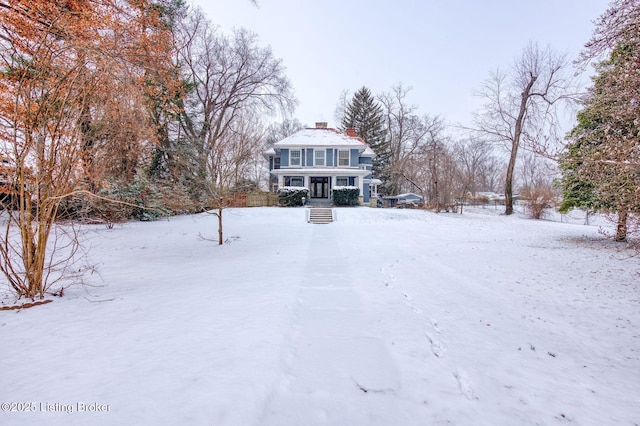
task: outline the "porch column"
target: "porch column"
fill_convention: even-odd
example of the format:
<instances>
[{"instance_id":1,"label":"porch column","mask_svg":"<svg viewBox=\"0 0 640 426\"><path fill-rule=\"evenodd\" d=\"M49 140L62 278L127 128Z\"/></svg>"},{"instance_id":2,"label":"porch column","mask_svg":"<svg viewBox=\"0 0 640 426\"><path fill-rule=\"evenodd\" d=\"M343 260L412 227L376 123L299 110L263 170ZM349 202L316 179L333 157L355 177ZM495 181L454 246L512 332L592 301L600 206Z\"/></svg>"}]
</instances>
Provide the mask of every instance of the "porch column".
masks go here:
<instances>
[{"instance_id":1,"label":"porch column","mask_svg":"<svg viewBox=\"0 0 640 426\"><path fill-rule=\"evenodd\" d=\"M338 176L334 175L329 179L331 179L330 196L330 198L332 198L332 194L331 189L332 189L337 186L337 177Z\"/></svg>"},{"instance_id":2,"label":"porch column","mask_svg":"<svg viewBox=\"0 0 640 426\"><path fill-rule=\"evenodd\" d=\"M359 205L363 205L365 197L364 190L364 179L362 176L358 176L357 178L356 176L357 184L357 185L359 189Z\"/></svg>"},{"instance_id":3,"label":"porch column","mask_svg":"<svg viewBox=\"0 0 640 426\"><path fill-rule=\"evenodd\" d=\"M278 175L278 188L282 188L284 185L284 176L282 175Z\"/></svg>"},{"instance_id":4,"label":"porch column","mask_svg":"<svg viewBox=\"0 0 640 426\"><path fill-rule=\"evenodd\" d=\"M309 188L307 189L311 190L310 183L310 176L305 175L304 178L304 187Z\"/></svg>"}]
</instances>

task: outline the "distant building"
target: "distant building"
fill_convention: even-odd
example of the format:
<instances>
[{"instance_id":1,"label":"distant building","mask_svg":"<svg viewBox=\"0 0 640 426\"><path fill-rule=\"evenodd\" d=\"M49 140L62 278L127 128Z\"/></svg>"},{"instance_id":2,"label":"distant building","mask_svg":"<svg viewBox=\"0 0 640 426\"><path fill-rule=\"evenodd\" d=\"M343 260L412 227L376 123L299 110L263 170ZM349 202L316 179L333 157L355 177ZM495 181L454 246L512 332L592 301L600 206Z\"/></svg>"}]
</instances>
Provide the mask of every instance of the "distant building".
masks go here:
<instances>
[{"instance_id":1,"label":"distant building","mask_svg":"<svg viewBox=\"0 0 640 426\"><path fill-rule=\"evenodd\" d=\"M395 207L399 205L406 204L422 204L424 201L423 197L417 194L413 193L403 193L405 194L400 194L393 196L389 196L383 197L384 202L385 206L391 207Z\"/></svg>"}]
</instances>

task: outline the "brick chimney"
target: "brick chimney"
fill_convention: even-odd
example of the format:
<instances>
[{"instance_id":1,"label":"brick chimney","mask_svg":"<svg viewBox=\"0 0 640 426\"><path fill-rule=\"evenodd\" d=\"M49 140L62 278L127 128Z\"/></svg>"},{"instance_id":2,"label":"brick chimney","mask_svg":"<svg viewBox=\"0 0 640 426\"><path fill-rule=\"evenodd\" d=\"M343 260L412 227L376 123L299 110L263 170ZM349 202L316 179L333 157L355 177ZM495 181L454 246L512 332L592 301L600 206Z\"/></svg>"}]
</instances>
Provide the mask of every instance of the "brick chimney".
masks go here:
<instances>
[{"instance_id":1,"label":"brick chimney","mask_svg":"<svg viewBox=\"0 0 640 426\"><path fill-rule=\"evenodd\" d=\"M351 137L355 137L357 136L356 131L357 130L353 129L349 128L351 129L346 129L346 134Z\"/></svg>"},{"instance_id":2,"label":"brick chimney","mask_svg":"<svg viewBox=\"0 0 640 426\"><path fill-rule=\"evenodd\" d=\"M316 128L319 129L326 129L328 123L326 122L316 122L315 125Z\"/></svg>"}]
</instances>

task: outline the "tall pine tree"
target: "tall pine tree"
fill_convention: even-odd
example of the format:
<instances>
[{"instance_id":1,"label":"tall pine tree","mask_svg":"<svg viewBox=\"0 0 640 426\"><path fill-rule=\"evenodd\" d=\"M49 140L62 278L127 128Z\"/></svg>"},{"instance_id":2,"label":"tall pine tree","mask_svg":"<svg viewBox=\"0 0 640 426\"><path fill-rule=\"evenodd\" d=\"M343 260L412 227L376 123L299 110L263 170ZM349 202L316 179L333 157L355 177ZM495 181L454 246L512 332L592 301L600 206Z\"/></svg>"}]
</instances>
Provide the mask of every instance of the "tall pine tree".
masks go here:
<instances>
[{"instance_id":1,"label":"tall pine tree","mask_svg":"<svg viewBox=\"0 0 640 426\"><path fill-rule=\"evenodd\" d=\"M369 89L363 86L354 95L350 103L346 105L344 116L341 123L341 128L343 131L347 129L354 129L357 135L361 138L372 148L376 155L373 160L372 176L377 178L383 181L383 187L388 178L388 172L390 160L390 145L387 139L387 135L384 116L382 108L376 101L372 95Z\"/></svg>"}]
</instances>

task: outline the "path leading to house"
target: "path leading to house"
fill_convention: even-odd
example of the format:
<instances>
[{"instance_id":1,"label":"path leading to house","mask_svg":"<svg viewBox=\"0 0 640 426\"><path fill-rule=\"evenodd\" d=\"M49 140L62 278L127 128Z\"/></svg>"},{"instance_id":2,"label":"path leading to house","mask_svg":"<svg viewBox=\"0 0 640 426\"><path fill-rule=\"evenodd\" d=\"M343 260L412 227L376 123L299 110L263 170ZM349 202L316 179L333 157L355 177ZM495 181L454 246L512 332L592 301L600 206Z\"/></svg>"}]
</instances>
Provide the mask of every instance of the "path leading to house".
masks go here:
<instances>
[{"instance_id":1,"label":"path leading to house","mask_svg":"<svg viewBox=\"0 0 640 426\"><path fill-rule=\"evenodd\" d=\"M362 262L367 262L366 252L372 247L361 247L357 240L347 237L351 224L335 222L330 225L313 227L307 252L300 256L305 261L304 274L300 279L289 329L282 341L277 378L266 398L256 423L261 425L300 424L310 425L363 424L370 425L419 424L426 418L444 422L452 418L463 418L455 412L465 406L468 421L473 422L477 397L466 367L458 363L455 349L447 346L448 333L430 308L438 301L427 302L414 300L415 293L404 285L399 259L415 257L415 248L396 243L398 252L388 263L373 265L363 274ZM455 271L445 268L435 268L424 283L426 287L455 281Z\"/></svg>"},{"instance_id":2,"label":"path leading to house","mask_svg":"<svg viewBox=\"0 0 640 426\"><path fill-rule=\"evenodd\" d=\"M400 384L396 365L379 334L374 314L364 304L348 261L339 244L335 228L331 226L314 227L305 268L305 276L301 277L297 305L293 311L292 326L282 345L281 373L265 403L263 416L258 423L278 425L286 418L289 424L344 424L346 418L354 424L371 424L371 422L393 424L398 412L392 398L381 405L379 399L397 394ZM353 404L354 396L359 396L360 404Z\"/></svg>"}]
</instances>

